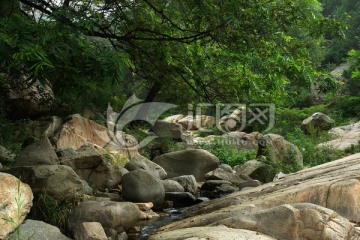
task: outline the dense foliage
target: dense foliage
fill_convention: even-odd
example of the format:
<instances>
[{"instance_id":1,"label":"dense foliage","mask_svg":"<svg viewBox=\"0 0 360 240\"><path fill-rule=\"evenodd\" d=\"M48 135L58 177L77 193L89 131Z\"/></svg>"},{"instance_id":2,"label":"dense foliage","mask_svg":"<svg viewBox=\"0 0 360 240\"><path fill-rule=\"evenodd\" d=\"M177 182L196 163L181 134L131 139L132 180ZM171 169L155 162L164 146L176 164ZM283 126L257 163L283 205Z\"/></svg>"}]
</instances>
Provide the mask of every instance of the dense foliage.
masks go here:
<instances>
[{"instance_id":1,"label":"dense foliage","mask_svg":"<svg viewBox=\"0 0 360 240\"><path fill-rule=\"evenodd\" d=\"M248 1L162 1L150 0L128 1L89 1L71 0L57 1L7 0L2 2L2 10L0 16L0 70L1 74L25 74L30 81L36 78L41 80L48 79L52 85L56 94L72 106L76 103L86 106L88 102L94 102L103 107L109 101L122 103L127 96L135 93L150 101L156 97L169 102L182 103L192 101L233 101L237 102L260 101L269 101L282 104L300 91L299 86L304 86L308 89L312 81L324 78L317 68L321 60L321 48L323 36L330 29L341 35L341 25L321 14L321 6L316 0Z\"/></svg>"}]
</instances>

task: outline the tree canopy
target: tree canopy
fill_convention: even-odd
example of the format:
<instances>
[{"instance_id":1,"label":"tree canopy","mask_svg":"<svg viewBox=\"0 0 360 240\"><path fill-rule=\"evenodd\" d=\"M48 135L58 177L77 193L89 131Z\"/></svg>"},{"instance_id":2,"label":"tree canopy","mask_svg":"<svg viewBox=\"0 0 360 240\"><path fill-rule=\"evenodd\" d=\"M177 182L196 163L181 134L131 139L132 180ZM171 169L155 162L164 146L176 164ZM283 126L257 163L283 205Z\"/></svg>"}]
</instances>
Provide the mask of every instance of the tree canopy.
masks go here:
<instances>
[{"instance_id":1,"label":"tree canopy","mask_svg":"<svg viewBox=\"0 0 360 240\"><path fill-rule=\"evenodd\" d=\"M151 102L155 97L175 103L194 101L231 101L240 102L257 101L282 102L299 91L292 86L308 85L313 81L323 77L317 68L321 62L323 38L324 34L342 35L342 25L331 18L323 17L321 4L315 0L226 0L195 1L187 0L96 0L6 0L1 2L0 21L0 74L24 74L31 79L49 79L56 94L79 100L82 95L86 102L91 94L102 99L101 105L110 99L123 100L132 93L136 93Z\"/></svg>"}]
</instances>

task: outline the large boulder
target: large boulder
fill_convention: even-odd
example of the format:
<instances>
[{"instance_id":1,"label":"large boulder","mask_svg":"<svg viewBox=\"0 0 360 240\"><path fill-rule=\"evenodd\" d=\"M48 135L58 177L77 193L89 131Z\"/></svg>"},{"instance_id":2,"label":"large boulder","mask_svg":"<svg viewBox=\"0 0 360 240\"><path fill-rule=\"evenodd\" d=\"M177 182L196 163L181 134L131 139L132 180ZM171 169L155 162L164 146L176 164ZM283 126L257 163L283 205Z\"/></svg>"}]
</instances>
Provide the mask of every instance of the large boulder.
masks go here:
<instances>
[{"instance_id":1,"label":"large boulder","mask_svg":"<svg viewBox=\"0 0 360 240\"><path fill-rule=\"evenodd\" d=\"M230 225L237 228L253 229L257 229L257 231L277 238L278 239L327 239L331 240L346 239L360 239L360 232L357 232L354 227L349 221L332 210L316 205L308 203L298 203L300 204L284 205L254 213L239 216L235 216L231 219L226 219L218 221L216 224L222 224L226 226Z\"/></svg>"},{"instance_id":2,"label":"large boulder","mask_svg":"<svg viewBox=\"0 0 360 240\"><path fill-rule=\"evenodd\" d=\"M232 216L224 219L218 218L210 225L215 226L223 225L231 228L253 230L261 234L274 237L277 239L291 239L295 240L306 239L312 240L323 239L336 240L341 239L345 240L350 239L360 239L360 232L355 230L354 226L349 221L332 210L308 203L298 203L300 204L284 205L252 213L250 212L243 214L232 214ZM162 239L161 234L155 235L158 239ZM168 233L175 232L176 230Z\"/></svg>"},{"instance_id":3,"label":"large boulder","mask_svg":"<svg viewBox=\"0 0 360 240\"><path fill-rule=\"evenodd\" d=\"M208 227L193 227L185 229L180 229L167 232L161 232L149 237L149 240L169 240L180 239L203 240L207 239L216 240L243 239L260 240L276 240L276 238L259 233L259 232L242 229L237 229L231 228L224 226L212 226Z\"/></svg>"},{"instance_id":4,"label":"large boulder","mask_svg":"<svg viewBox=\"0 0 360 240\"><path fill-rule=\"evenodd\" d=\"M241 175L250 177L251 179L255 179L260 181L263 182L269 182L273 179L275 170L271 165L267 164L264 163L258 160L250 160L236 168L236 175L241 176Z\"/></svg>"},{"instance_id":5,"label":"large boulder","mask_svg":"<svg viewBox=\"0 0 360 240\"><path fill-rule=\"evenodd\" d=\"M334 125L335 121L328 116L320 112L316 112L318 113L315 113L309 117L303 120L302 125L301 123L301 128L304 132L304 133L309 135L310 134L315 133L319 131L326 131L330 130L333 125Z\"/></svg>"},{"instance_id":6,"label":"large boulder","mask_svg":"<svg viewBox=\"0 0 360 240\"><path fill-rule=\"evenodd\" d=\"M251 178L243 175L236 175L233 173L231 173L221 168L218 168L210 172L205 175L206 180L223 180L228 181L235 185L239 185L240 184L247 181L252 180Z\"/></svg>"},{"instance_id":7,"label":"large boulder","mask_svg":"<svg viewBox=\"0 0 360 240\"><path fill-rule=\"evenodd\" d=\"M165 196L166 201L170 201L173 203L173 207L178 208L187 207L196 204L196 198L191 193L187 192L167 192Z\"/></svg>"},{"instance_id":8,"label":"large boulder","mask_svg":"<svg viewBox=\"0 0 360 240\"><path fill-rule=\"evenodd\" d=\"M211 199L215 198L219 198L234 192L239 191L239 187L236 187L231 184L233 183L223 180L207 180L201 187L201 196L203 196L207 197Z\"/></svg>"},{"instance_id":9,"label":"large boulder","mask_svg":"<svg viewBox=\"0 0 360 240\"><path fill-rule=\"evenodd\" d=\"M179 122L176 122L180 124L187 130L197 130L201 128L207 128L211 127L215 125L215 118L212 116L200 115L202 116L196 116L194 117L189 115L185 117L177 121Z\"/></svg>"},{"instance_id":10,"label":"large boulder","mask_svg":"<svg viewBox=\"0 0 360 240\"><path fill-rule=\"evenodd\" d=\"M360 129L356 130L349 132L342 137L341 137L337 139L325 142L317 145L318 147L322 147L344 151L350 149L355 146L359 145L360 137Z\"/></svg>"},{"instance_id":11,"label":"large boulder","mask_svg":"<svg viewBox=\"0 0 360 240\"><path fill-rule=\"evenodd\" d=\"M183 126L179 124L165 121L159 120L155 122L154 126L152 126L152 131L159 137L165 138L166 137L171 138L175 140L182 140L184 133L185 130Z\"/></svg>"},{"instance_id":12,"label":"large boulder","mask_svg":"<svg viewBox=\"0 0 360 240\"><path fill-rule=\"evenodd\" d=\"M74 235L76 240L108 240L108 239L104 230L102 226L99 222L84 222L80 224L80 225L75 231Z\"/></svg>"},{"instance_id":13,"label":"large boulder","mask_svg":"<svg viewBox=\"0 0 360 240\"><path fill-rule=\"evenodd\" d=\"M360 122L344 126L337 127L330 130L329 133L334 139L334 140L329 141L322 143L317 146L321 147L327 147L332 149L345 150L349 149L353 146L355 146L359 145L360 137Z\"/></svg>"},{"instance_id":14,"label":"large boulder","mask_svg":"<svg viewBox=\"0 0 360 240\"><path fill-rule=\"evenodd\" d=\"M5 171L19 178L26 183L29 184L34 194L47 194L51 196L56 199L73 199L80 196L84 194L85 189L86 185L82 179L68 166L58 165L38 165L40 166L16 167Z\"/></svg>"},{"instance_id":15,"label":"large boulder","mask_svg":"<svg viewBox=\"0 0 360 240\"><path fill-rule=\"evenodd\" d=\"M244 119L246 112L244 106L240 106L237 108L229 115L224 116L220 119L219 124L222 128L224 130L227 132L230 132L235 131L240 128L243 127L244 127L242 123L242 119Z\"/></svg>"},{"instance_id":16,"label":"large boulder","mask_svg":"<svg viewBox=\"0 0 360 240\"><path fill-rule=\"evenodd\" d=\"M176 114L178 115L173 115L169 116L162 120L164 121L172 123L177 123L179 120L184 118L184 115L182 114Z\"/></svg>"},{"instance_id":17,"label":"large boulder","mask_svg":"<svg viewBox=\"0 0 360 240\"><path fill-rule=\"evenodd\" d=\"M262 138L262 134L258 132L256 132L248 133L244 132L235 131L233 132L226 133L221 136L224 142L224 144L231 145L239 149L257 149L258 147L258 140Z\"/></svg>"},{"instance_id":18,"label":"large boulder","mask_svg":"<svg viewBox=\"0 0 360 240\"><path fill-rule=\"evenodd\" d=\"M17 119L26 118L33 118L45 115L52 110L54 101L54 94L48 81L45 81L45 83L41 83L37 80L29 86L30 81L24 76L20 76L22 77L14 78L6 77L9 82L10 83L0 90L3 90L2 96L4 100L5 109L11 118Z\"/></svg>"},{"instance_id":19,"label":"large boulder","mask_svg":"<svg viewBox=\"0 0 360 240\"><path fill-rule=\"evenodd\" d=\"M218 158L205 150L199 149L188 149L190 150L185 150L168 153L162 155L155 158L153 161L159 165L164 168L167 173L168 178L170 178L185 175L194 175L197 181L201 181L205 180L205 174L217 168L219 164Z\"/></svg>"},{"instance_id":20,"label":"large boulder","mask_svg":"<svg viewBox=\"0 0 360 240\"><path fill-rule=\"evenodd\" d=\"M15 230L24 220L27 214L29 213L32 206L33 195L30 187L26 184L25 184L15 177L9 174L4 173L0 173L0 232L0 239L6 239L7 235Z\"/></svg>"},{"instance_id":21,"label":"large boulder","mask_svg":"<svg viewBox=\"0 0 360 240\"><path fill-rule=\"evenodd\" d=\"M204 203L199 206L195 206L188 210L184 219L164 227L162 230L167 231L198 226L207 226L211 224L225 224L225 220L235 225L241 221L236 220L243 215L251 216L268 210L269 216L273 216L269 221L276 219L270 210L285 204L306 203L312 203L336 211L338 214L352 222L360 222L360 197L359 193L360 189L360 154L356 154L338 160L290 174L279 180L246 190L234 193L223 198ZM325 227L317 231L330 231L333 226L332 217L324 217L322 221L315 221L312 223L309 218L308 224L312 224L315 227ZM345 224L342 219L333 212L327 215L326 210L319 210L309 207L309 212L317 212L321 215L325 212L325 216L333 216L335 222L339 220L340 226ZM307 207L302 210L297 207L293 206L295 208L305 213ZM301 217L299 223L303 222L305 218ZM260 224L265 228L267 224ZM350 239L348 238L337 238L340 239ZM288 231L293 227L288 227ZM312 238L315 239L324 239L322 238ZM322 224L315 224L317 222ZM302 215L294 214L298 216Z\"/></svg>"},{"instance_id":22,"label":"large boulder","mask_svg":"<svg viewBox=\"0 0 360 240\"><path fill-rule=\"evenodd\" d=\"M125 167L127 170L132 171L139 169L141 170L145 170L149 172L155 176L161 179L162 179L166 178L167 174L165 170L162 167L155 163L140 155L140 154L138 155L137 155L126 164Z\"/></svg>"},{"instance_id":23,"label":"large boulder","mask_svg":"<svg viewBox=\"0 0 360 240\"><path fill-rule=\"evenodd\" d=\"M162 180L163 185L164 187L164 191L167 192L183 192L185 191L183 186L178 182L174 180L168 179L164 179L166 180Z\"/></svg>"},{"instance_id":24,"label":"large boulder","mask_svg":"<svg viewBox=\"0 0 360 240\"><path fill-rule=\"evenodd\" d=\"M34 239L49 240L71 240L71 238L69 238L60 232L59 228L56 227L41 221L27 219L20 227L16 232L11 235L9 239L24 240ZM20 238L17 237L17 234L19 230L20 236Z\"/></svg>"},{"instance_id":25,"label":"large boulder","mask_svg":"<svg viewBox=\"0 0 360 240\"><path fill-rule=\"evenodd\" d=\"M282 136L275 134L268 134L263 136L263 138L259 139L259 147L257 157L261 159L261 156L266 157L265 162L275 167L278 171L282 171L291 169L292 171L296 171L302 169L303 165L303 158L301 153L299 149L293 144L285 140ZM276 175L275 171L273 175L270 179L271 179Z\"/></svg>"},{"instance_id":26,"label":"large boulder","mask_svg":"<svg viewBox=\"0 0 360 240\"><path fill-rule=\"evenodd\" d=\"M69 216L68 223L69 230L73 233L80 227L82 223L87 222L98 222L105 228L113 229L120 233L134 226L136 222L140 219L141 212L136 204L128 202L97 201L85 201L75 207Z\"/></svg>"},{"instance_id":27,"label":"large boulder","mask_svg":"<svg viewBox=\"0 0 360 240\"><path fill-rule=\"evenodd\" d=\"M341 138L347 135L351 132L355 131L360 130L360 121L358 122L343 126L335 127L329 130L329 135L333 138L331 139L336 139Z\"/></svg>"},{"instance_id":28,"label":"large boulder","mask_svg":"<svg viewBox=\"0 0 360 240\"><path fill-rule=\"evenodd\" d=\"M110 129L105 128L107 127L102 126L91 120L84 118L78 114L70 115L56 136L56 141L57 149L64 149L68 148L79 149L81 146L91 144L99 146L106 149L111 153L117 156L117 157L121 163L123 161L124 166L129 159L138 154L137 145L137 140L133 136L120 132L113 133Z\"/></svg>"},{"instance_id":29,"label":"large boulder","mask_svg":"<svg viewBox=\"0 0 360 240\"><path fill-rule=\"evenodd\" d=\"M198 188L196 180L194 176L192 175L185 175L177 177L170 179L177 182L183 187L185 192L189 192L195 195L199 194L198 193Z\"/></svg>"},{"instance_id":30,"label":"large boulder","mask_svg":"<svg viewBox=\"0 0 360 240\"><path fill-rule=\"evenodd\" d=\"M21 152L15 159L15 166L25 166L46 165L54 165L59 164L59 160L54 149L53 148L48 138L46 136L45 138L27 146Z\"/></svg>"},{"instance_id":31,"label":"large boulder","mask_svg":"<svg viewBox=\"0 0 360 240\"><path fill-rule=\"evenodd\" d=\"M72 168L80 178L84 179L89 185L95 189L103 189L107 188L110 189L114 188L120 184L121 180L122 173L121 175L120 167L115 164L112 159L109 155L104 149L95 147L90 145L88 146L85 145L75 151L72 148L59 151L58 153L60 156L60 161L62 165L66 165Z\"/></svg>"},{"instance_id":32,"label":"large boulder","mask_svg":"<svg viewBox=\"0 0 360 240\"><path fill-rule=\"evenodd\" d=\"M155 177L150 173L146 171L142 170L136 170L128 173L123 176L122 183L122 194L125 199L134 202L151 202L154 204L154 208L160 209L164 206L165 200L165 193L163 185L160 179Z\"/></svg>"}]
</instances>

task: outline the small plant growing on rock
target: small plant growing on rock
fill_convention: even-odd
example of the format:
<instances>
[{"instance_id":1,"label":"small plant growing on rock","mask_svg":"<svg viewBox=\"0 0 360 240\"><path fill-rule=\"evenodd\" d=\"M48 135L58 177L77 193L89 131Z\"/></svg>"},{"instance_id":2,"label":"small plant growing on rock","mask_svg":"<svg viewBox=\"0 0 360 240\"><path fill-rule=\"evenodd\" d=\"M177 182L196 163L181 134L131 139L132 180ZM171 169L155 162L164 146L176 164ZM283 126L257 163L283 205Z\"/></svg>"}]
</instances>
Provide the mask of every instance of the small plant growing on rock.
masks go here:
<instances>
[{"instance_id":1,"label":"small plant growing on rock","mask_svg":"<svg viewBox=\"0 0 360 240\"><path fill-rule=\"evenodd\" d=\"M17 192L17 196L15 199L17 210L17 215L16 219L10 218L0 218L3 220L10 223L15 225L16 227L15 231L14 232L9 238L9 240L19 240L24 238L21 238L21 233L20 228L22 215L21 217L21 209L23 208L24 200L23 198L22 200L21 187L21 181L19 178L18 183ZM29 237L28 236L27 240L30 240L34 234L34 233Z\"/></svg>"}]
</instances>

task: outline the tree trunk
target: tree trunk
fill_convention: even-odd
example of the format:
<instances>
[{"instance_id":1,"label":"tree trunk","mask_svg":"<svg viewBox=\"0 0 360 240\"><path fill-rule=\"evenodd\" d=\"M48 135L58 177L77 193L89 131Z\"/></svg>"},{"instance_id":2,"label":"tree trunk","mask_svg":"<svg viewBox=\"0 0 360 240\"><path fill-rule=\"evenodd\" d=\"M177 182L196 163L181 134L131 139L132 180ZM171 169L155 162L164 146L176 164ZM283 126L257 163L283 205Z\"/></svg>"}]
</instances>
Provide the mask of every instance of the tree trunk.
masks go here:
<instances>
[{"instance_id":1,"label":"tree trunk","mask_svg":"<svg viewBox=\"0 0 360 240\"><path fill-rule=\"evenodd\" d=\"M149 103L154 101L155 98L160 91L163 85L155 82L150 89L147 95L144 100L145 103ZM146 117L149 110L146 105L142 105L144 106L141 106L135 118L136 119L142 119L146 120ZM142 122L144 122L140 120L135 120L130 123L132 127L133 126L134 126Z\"/></svg>"}]
</instances>

